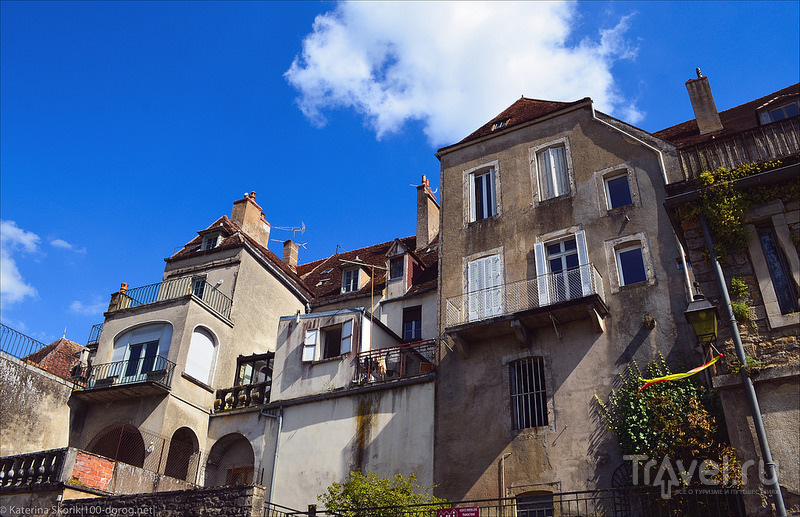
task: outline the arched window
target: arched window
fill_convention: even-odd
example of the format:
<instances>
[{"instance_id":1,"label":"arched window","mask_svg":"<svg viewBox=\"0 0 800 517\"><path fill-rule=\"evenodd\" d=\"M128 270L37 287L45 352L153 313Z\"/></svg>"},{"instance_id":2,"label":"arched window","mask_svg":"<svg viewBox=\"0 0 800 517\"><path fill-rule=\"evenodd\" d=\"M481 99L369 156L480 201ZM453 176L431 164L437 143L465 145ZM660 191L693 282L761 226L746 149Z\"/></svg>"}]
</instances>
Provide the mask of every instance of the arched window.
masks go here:
<instances>
[{"instance_id":1,"label":"arched window","mask_svg":"<svg viewBox=\"0 0 800 517\"><path fill-rule=\"evenodd\" d=\"M199 445L195 433L187 427L180 427L173 435L170 441L168 454L164 473L168 476L193 482L197 473Z\"/></svg>"},{"instance_id":2,"label":"arched window","mask_svg":"<svg viewBox=\"0 0 800 517\"><path fill-rule=\"evenodd\" d=\"M249 440L239 433L233 433L225 436L216 442L209 453L205 473L205 487L249 484L253 482L254 466L254 452Z\"/></svg>"},{"instance_id":3,"label":"arched window","mask_svg":"<svg viewBox=\"0 0 800 517\"><path fill-rule=\"evenodd\" d=\"M167 323L158 323L137 327L125 332L115 339L111 362L117 364L116 368L112 373L137 382L139 377L143 377L148 372L165 368L172 335L172 326Z\"/></svg>"},{"instance_id":4,"label":"arched window","mask_svg":"<svg viewBox=\"0 0 800 517\"><path fill-rule=\"evenodd\" d=\"M215 341L213 335L207 330L201 327L197 327L193 332L189 349L185 370L186 374L206 384L211 384L212 372L215 356Z\"/></svg>"},{"instance_id":5,"label":"arched window","mask_svg":"<svg viewBox=\"0 0 800 517\"><path fill-rule=\"evenodd\" d=\"M87 448L88 451L111 459L139 467L143 467L145 459L145 447L143 438L137 428L128 424L115 424L98 433Z\"/></svg>"}]
</instances>

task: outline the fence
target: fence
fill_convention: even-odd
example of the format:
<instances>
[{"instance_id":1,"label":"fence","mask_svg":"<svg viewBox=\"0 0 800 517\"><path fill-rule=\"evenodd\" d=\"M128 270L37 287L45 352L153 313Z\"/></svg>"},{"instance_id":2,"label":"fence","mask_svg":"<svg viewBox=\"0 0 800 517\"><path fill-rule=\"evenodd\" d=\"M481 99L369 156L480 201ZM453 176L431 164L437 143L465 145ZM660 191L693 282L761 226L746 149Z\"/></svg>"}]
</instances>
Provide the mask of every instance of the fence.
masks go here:
<instances>
[{"instance_id":1,"label":"fence","mask_svg":"<svg viewBox=\"0 0 800 517\"><path fill-rule=\"evenodd\" d=\"M145 286L123 290L113 295L108 310L115 311L139 306L157 302L176 299L191 295L195 298L201 300L209 309L229 320L232 304L232 300L227 296L219 291L215 285L208 284L203 278L184 277Z\"/></svg>"},{"instance_id":2,"label":"fence","mask_svg":"<svg viewBox=\"0 0 800 517\"><path fill-rule=\"evenodd\" d=\"M660 488L649 486L640 486L612 489L554 493L539 492L532 495L521 495L516 498L462 501L457 503L414 505L403 507L364 508L348 511L345 515L316 509L312 504L307 511L298 511L269 504L265 506L264 517L308 516L347 517L568 517L745 517L740 490L711 487L682 492L675 490L670 499L662 499Z\"/></svg>"},{"instance_id":3,"label":"fence","mask_svg":"<svg viewBox=\"0 0 800 517\"><path fill-rule=\"evenodd\" d=\"M435 357L436 349L434 340L383 348L359 353L357 357L357 364L354 379L354 384L366 384L416 376L433 371L435 367Z\"/></svg>"},{"instance_id":4,"label":"fence","mask_svg":"<svg viewBox=\"0 0 800 517\"><path fill-rule=\"evenodd\" d=\"M145 356L138 359L119 361L82 367L76 374L74 378L74 389L81 389L85 390L145 382L154 382L169 388L175 367L174 363L161 356Z\"/></svg>"},{"instance_id":5,"label":"fence","mask_svg":"<svg viewBox=\"0 0 800 517\"><path fill-rule=\"evenodd\" d=\"M4 352L19 359L23 359L28 356L38 351L47 345L7 326L0 323L0 351Z\"/></svg>"},{"instance_id":6,"label":"fence","mask_svg":"<svg viewBox=\"0 0 800 517\"><path fill-rule=\"evenodd\" d=\"M458 296L447 298L446 305L446 326L450 327L467 323L552 305L596 294L604 300L604 291L602 277L593 264L586 264L566 271L541 275L535 278L474 291Z\"/></svg>"}]
</instances>

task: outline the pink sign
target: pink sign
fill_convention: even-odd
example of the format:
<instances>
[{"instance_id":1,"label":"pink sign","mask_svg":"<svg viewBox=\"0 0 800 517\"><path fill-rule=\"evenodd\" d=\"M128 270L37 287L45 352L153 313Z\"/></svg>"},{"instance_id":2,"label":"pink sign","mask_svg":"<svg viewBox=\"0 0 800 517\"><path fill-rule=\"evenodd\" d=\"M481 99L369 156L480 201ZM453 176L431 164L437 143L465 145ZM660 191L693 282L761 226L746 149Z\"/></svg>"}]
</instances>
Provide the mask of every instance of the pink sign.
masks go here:
<instances>
[{"instance_id":1,"label":"pink sign","mask_svg":"<svg viewBox=\"0 0 800 517\"><path fill-rule=\"evenodd\" d=\"M464 507L462 508L439 509L437 512L437 517L480 517L479 507Z\"/></svg>"}]
</instances>

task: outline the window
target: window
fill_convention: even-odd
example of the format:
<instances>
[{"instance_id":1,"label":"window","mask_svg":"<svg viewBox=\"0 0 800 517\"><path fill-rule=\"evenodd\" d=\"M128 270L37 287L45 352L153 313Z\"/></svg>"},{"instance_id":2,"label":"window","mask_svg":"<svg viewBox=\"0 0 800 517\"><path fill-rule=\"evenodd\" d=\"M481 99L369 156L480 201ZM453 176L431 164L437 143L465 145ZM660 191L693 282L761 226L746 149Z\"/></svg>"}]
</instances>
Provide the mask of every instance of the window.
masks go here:
<instances>
[{"instance_id":1,"label":"window","mask_svg":"<svg viewBox=\"0 0 800 517\"><path fill-rule=\"evenodd\" d=\"M530 495L518 496L516 499L516 509L517 507L516 517L553 517L555 514L552 494L539 494L535 495Z\"/></svg>"},{"instance_id":2,"label":"window","mask_svg":"<svg viewBox=\"0 0 800 517\"><path fill-rule=\"evenodd\" d=\"M197 297L202 299L205 290L206 280L204 276L192 277L192 294Z\"/></svg>"},{"instance_id":3,"label":"window","mask_svg":"<svg viewBox=\"0 0 800 517\"><path fill-rule=\"evenodd\" d=\"M540 201L557 197L570 193L570 185L568 167L566 156L566 149L564 145L556 145L537 152L536 156L538 172L539 190L539 195Z\"/></svg>"},{"instance_id":4,"label":"window","mask_svg":"<svg viewBox=\"0 0 800 517\"><path fill-rule=\"evenodd\" d=\"M235 384L237 386L255 384L266 382L271 382L272 378L274 353L270 352L265 354L256 354L249 356L239 356L237 360L237 370Z\"/></svg>"},{"instance_id":5,"label":"window","mask_svg":"<svg viewBox=\"0 0 800 517\"><path fill-rule=\"evenodd\" d=\"M497 254L469 261L467 267L467 285L468 297L467 301L470 321L475 321L495 316L501 314L502 308L502 276L500 255Z\"/></svg>"},{"instance_id":6,"label":"window","mask_svg":"<svg viewBox=\"0 0 800 517\"><path fill-rule=\"evenodd\" d=\"M547 395L545 385L544 363L542 357L532 357L510 363L511 408L513 429L518 430L535 427L548 426Z\"/></svg>"},{"instance_id":7,"label":"window","mask_svg":"<svg viewBox=\"0 0 800 517\"><path fill-rule=\"evenodd\" d=\"M566 238L544 242L540 242L535 245L535 253L537 272L537 285L540 307L590 295L593 291L584 231L578 231Z\"/></svg>"},{"instance_id":8,"label":"window","mask_svg":"<svg viewBox=\"0 0 800 517\"><path fill-rule=\"evenodd\" d=\"M623 206L629 205L633 203L632 195L628 178L627 171L620 174L607 177L604 182L607 198L607 205L609 210Z\"/></svg>"},{"instance_id":9,"label":"window","mask_svg":"<svg viewBox=\"0 0 800 517\"><path fill-rule=\"evenodd\" d=\"M109 370L108 377L126 376L125 382L138 382L146 379L146 374L151 371L166 369L166 360L169 350L172 333L172 327L168 324L151 324L133 329L125 332L115 339L111 362L119 365Z\"/></svg>"},{"instance_id":10,"label":"window","mask_svg":"<svg viewBox=\"0 0 800 517\"><path fill-rule=\"evenodd\" d=\"M212 233L214 234L205 235L202 242L200 250L209 250L217 247L221 239L221 235L218 233Z\"/></svg>"},{"instance_id":11,"label":"window","mask_svg":"<svg viewBox=\"0 0 800 517\"><path fill-rule=\"evenodd\" d=\"M472 222L489 218L497 214L495 168L492 167L487 170L477 171L469 174L470 204L470 216L469 221Z\"/></svg>"},{"instance_id":12,"label":"window","mask_svg":"<svg viewBox=\"0 0 800 517\"><path fill-rule=\"evenodd\" d=\"M345 293L357 291L359 287L359 269L348 269L343 272L342 279L342 293Z\"/></svg>"},{"instance_id":13,"label":"window","mask_svg":"<svg viewBox=\"0 0 800 517\"><path fill-rule=\"evenodd\" d=\"M129 347L129 353L124 374L125 377L134 377L142 375L154 370L155 362L158 350L158 341L152 341L152 342L136 344Z\"/></svg>"},{"instance_id":14,"label":"window","mask_svg":"<svg viewBox=\"0 0 800 517\"><path fill-rule=\"evenodd\" d=\"M208 330L198 327L193 331L188 353L186 366L184 372L188 375L206 384L211 384L211 375L215 354L215 341L212 334Z\"/></svg>"},{"instance_id":15,"label":"window","mask_svg":"<svg viewBox=\"0 0 800 517\"><path fill-rule=\"evenodd\" d=\"M353 321L349 320L339 325L330 326L322 329L312 329L306 330L302 354L302 361L307 362L337 357L351 351L352 345Z\"/></svg>"},{"instance_id":16,"label":"window","mask_svg":"<svg viewBox=\"0 0 800 517\"><path fill-rule=\"evenodd\" d=\"M761 123L764 124L777 121L796 116L800 113L800 101L795 100L790 103L780 106L762 111L759 114Z\"/></svg>"},{"instance_id":17,"label":"window","mask_svg":"<svg viewBox=\"0 0 800 517\"><path fill-rule=\"evenodd\" d=\"M635 283L648 281L648 279L641 245L629 247L616 250L617 263L619 275L620 286L630 285Z\"/></svg>"},{"instance_id":18,"label":"window","mask_svg":"<svg viewBox=\"0 0 800 517\"><path fill-rule=\"evenodd\" d=\"M778 244L775 232L771 225L762 225L756 227L759 241L764 254L769 274L777 299L781 314L790 314L798 311L798 299L796 290L786 258Z\"/></svg>"},{"instance_id":19,"label":"window","mask_svg":"<svg viewBox=\"0 0 800 517\"><path fill-rule=\"evenodd\" d=\"M389 279L392 280L404 277L404 257L398 257L390 259L389 268Z\"/></svg>"},{"instance_id":20,"label":"window","mask_svg":"<svg viewBox=\"0 0 800 517\"><path fill-rule=\"evenodd\" d=\"M403 309L403 340L408 341L417 340L421 339L422 307L420 306L415 306L413 307L408 307Z\"/></svg>"}]
</instances>

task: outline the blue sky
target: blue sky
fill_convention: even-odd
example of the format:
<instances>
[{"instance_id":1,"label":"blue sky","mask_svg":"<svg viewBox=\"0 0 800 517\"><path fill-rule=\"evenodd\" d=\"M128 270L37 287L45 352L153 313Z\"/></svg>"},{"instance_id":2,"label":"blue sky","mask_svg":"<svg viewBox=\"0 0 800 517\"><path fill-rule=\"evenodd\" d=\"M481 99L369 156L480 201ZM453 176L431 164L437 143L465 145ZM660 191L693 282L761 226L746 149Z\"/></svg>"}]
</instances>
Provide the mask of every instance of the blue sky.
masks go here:
<instances>
[{"instance_id":1,"label":"blue sky","mask_svg":"<svg viewBox=\"0 0 800 517\"><path fill-rule=\"evenodd\" d=\"M337 245L352 249L415 233L415 189L424 173L438 189L439 169L435 149L458 141L522 96L567 101L591 96L599 109L653 132L693 117L684 84L698 65L709 78L718 108L725 109L798 82L799 2L594 2L433 3L228 2L0 2L0 210L2 245L1 322L47 343L63 335L84 343L92 324L101 322L111 293L124 281L133 287L159 282L166 258L221 215L229 215L232 202L253 189L272 227L306 226L299 261L306 262L333 254ZM274 228L271 236L282 242L292 233ZM271 248L280 255L282 245L276 241Z\"/></svg>"}]
</instances>

